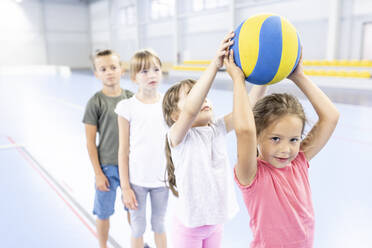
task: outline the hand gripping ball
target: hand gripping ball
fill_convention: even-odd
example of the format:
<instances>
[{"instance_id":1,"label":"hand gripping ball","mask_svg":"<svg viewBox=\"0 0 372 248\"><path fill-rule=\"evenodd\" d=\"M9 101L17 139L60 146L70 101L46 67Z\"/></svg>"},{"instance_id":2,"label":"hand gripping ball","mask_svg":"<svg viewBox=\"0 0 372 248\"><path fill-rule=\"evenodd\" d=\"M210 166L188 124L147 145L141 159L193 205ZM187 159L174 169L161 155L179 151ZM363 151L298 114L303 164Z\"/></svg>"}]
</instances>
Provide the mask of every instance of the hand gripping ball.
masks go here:
<instances>
[{"instance_id":1,"label":"hand gripping ball","mask_svg":"<svg viewBox=\"0 0 372 248\"><path fill-rule=\"evenodd\" d=\"M260 85L273 84L280 81L288 76L296 67L300 58L301 52L301 46L299 37L293 25L286 19L277 15L271 14L258 14L247 19L241 23L235 31L234 42L231 48L234 52L234 58L236 65L240 67L244 73L247 81L251 83Z\"/></svg>"}]
</instances>

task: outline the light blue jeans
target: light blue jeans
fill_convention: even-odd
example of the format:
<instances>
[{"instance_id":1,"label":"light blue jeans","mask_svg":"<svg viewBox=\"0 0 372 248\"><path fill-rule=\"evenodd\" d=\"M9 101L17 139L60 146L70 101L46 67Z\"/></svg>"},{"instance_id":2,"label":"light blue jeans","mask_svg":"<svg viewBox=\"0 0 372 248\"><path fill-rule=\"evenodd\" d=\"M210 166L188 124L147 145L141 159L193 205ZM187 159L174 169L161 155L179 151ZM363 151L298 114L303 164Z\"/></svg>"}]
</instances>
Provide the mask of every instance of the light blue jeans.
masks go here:
<instances>
[{"instance_id":1,"label":"light blue jeans","mask_svg":"<svg viewBox=\"0 0 372 248\"><path fill-rule=\"evenodd\" d=\"M152 230L156 233L165 233L164 220L167 207L169 194L169 190L167 187L163 187L151 188L143 187L132 184L131 183L131 187L135 194L138 205L138 210L133 210L129 209L131 220L132 236L136 238L142 237L145 231L146 227L146 207L147 195L150 194L151 206L151 213L152 211L151 220Z\"/></svg>"}]
</instances>

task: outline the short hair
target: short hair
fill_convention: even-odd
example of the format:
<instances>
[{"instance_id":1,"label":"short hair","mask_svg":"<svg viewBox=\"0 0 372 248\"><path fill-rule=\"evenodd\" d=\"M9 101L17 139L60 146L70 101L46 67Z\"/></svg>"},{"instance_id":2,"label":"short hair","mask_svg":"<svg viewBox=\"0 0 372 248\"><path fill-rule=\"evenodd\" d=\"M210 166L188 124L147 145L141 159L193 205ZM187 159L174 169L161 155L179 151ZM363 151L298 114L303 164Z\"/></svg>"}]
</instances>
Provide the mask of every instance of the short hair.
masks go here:
<instances>
[{"instance_id":1,"label":"short hair","mask_svg":"<svg viewBox=\"0 0 372 248\"><path fill-rule=\"evenodd\" d=\"M96 59L100 57L108 56L113 55L118 57L120 63L120 55L116 52L112 50L109 49L99 50L100 49L96 50L94 54L90 56L92 63L92 67L93 71L96 71L95 62Z\"/></svg>"}]
</instances>

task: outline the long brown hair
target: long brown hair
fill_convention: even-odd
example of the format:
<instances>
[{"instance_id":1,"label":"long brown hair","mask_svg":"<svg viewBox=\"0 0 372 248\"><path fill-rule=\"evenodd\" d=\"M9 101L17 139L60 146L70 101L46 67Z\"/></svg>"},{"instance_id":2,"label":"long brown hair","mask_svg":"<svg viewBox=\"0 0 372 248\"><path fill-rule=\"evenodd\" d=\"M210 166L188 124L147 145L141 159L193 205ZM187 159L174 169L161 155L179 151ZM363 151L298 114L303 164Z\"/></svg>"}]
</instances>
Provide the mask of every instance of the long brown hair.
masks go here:
<instances>
[{"instance_id":1,"label":"long brown hair","mask_svg":"<svg viewBox=\"0 0 372 248\"><path fill-rule=\"evenodd\" d=\"M179 82L174 85L168 89L164 96L162 105L163 115L166 123L170 128L175 122L173 117L176 112L179 111L178 106L179 97L181 89L184 87L192 88L197 81L191 79L187 79ZM178 197L178 194L175 173L175 169L172 158L171 154L170 145L168 140L168 136L166 137L165 148L166 160L167 162L165 179L168 183L168 185L174 195Z\"/></svg>"},{"instance_id":2,"label":"long brown hair","mask_svg":"<svg viewBox=\"0 0 372 248\"><path fill-rule=\"evenodd\" d=\"M280 118L285 115L290 114L295 115L300 118L303 124L301 135L303 135L305 125L306 121L306 117L303 108L301 104L296 97L289 94L283 93L274 93L263 98L258 101L253 108L253 112L255 121L257 136L258 137L262 132L265 129L274 121Z\"/></svg>"}]
</instances>

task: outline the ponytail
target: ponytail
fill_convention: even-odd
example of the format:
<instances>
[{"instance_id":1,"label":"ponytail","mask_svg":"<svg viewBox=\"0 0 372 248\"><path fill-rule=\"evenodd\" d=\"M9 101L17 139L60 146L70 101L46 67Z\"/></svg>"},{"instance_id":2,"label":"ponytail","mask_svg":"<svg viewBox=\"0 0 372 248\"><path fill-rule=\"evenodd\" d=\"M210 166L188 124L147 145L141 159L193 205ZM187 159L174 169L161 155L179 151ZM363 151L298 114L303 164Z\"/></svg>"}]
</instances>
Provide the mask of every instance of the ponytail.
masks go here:
<instances>
[{"instance_id":1,"label":"ponytail","mask_svg":"<svg viewBox=\"0 0 372 248\"><path fill-rule=\"evenodd\" d=\"M165 181L168 181L168 185L174 196L178 197L179 195L177 189L176 180L175 173L174 175L175 168L172 160L170 147L168 139L168 135L166 135L165 151L166 157L166 163L167 161L166 170Z\"/></svg>"}]
</instances>

